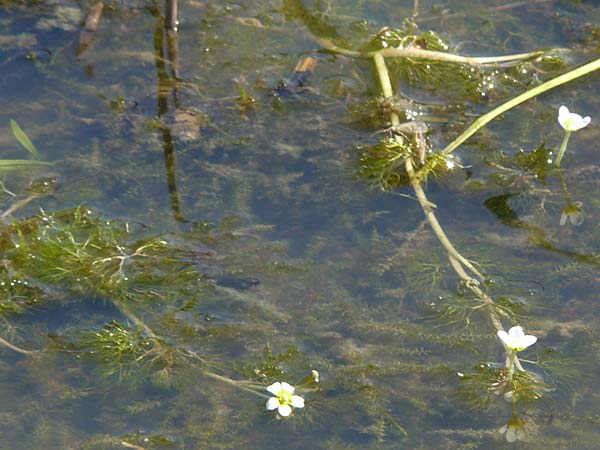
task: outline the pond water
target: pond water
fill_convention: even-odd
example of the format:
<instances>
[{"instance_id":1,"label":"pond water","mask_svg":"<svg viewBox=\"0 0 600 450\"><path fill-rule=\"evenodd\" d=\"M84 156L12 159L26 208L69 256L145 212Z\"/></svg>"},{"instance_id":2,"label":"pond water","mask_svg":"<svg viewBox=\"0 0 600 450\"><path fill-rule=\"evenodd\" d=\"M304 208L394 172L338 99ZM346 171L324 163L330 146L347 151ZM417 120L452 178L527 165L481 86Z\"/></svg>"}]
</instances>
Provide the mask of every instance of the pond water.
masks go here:
<instances>
[{"instance_id":1,"label":"pond water","mask_svg":"<svg viewBox=\"0 0 600 450\"><path fill-rule=\"evenodd\" d=\"M459 276L430 226L400 163L386 159L392 115L419 120L422 133L408 136L425 152L412 160L423 167L478 117L515 96L597 57L600 52L600 5L594 1L506 1L312 0L178 1L178 30L166 30L163 1L0 1L0 149L0 250L0 449L491 449L596 449L600 440L600 312L599 167L600 74L592 73L547 92L504 113L454 151L454 159L423 182L426 196L451 243L483 276L478 286ZM392 43L414 48L485 57L546 50L531 60L481 67L427 60L386 58L396 96L383 101L373 60L340 54L331 47L377 50ZM504 348L496 333L498 322L506 329L519 324L538 341L518 354L524 369L508 375ZM282 380L292 385L306 403L287 417L266 408L269 386ZM560 105L593 119L588 127L572 133L559 170L553 162L565 135L557 120Z\"/></svg>"}]
</instances>

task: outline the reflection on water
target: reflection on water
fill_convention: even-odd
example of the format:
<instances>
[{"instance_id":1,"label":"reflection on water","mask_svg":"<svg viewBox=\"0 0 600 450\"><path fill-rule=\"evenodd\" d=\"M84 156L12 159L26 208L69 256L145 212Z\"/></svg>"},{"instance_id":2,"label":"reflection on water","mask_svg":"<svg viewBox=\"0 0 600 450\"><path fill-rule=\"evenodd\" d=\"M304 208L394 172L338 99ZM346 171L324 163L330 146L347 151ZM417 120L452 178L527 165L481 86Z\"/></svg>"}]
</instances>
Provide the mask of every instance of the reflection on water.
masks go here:
<instances>
[{"instance_id":1,"label":"reflection on water","mask_svg":"<svg viewBox=\"0 0 600 450\"><path fill-rule=\"evenodd\" d=\"M538 341L524 349L503 345L472 287L461 281L429 228L401 169L404 147L379 145L384 138L411 134L408 126L390 129L389 114L419 121L417 165L424 166L478 116L525 90L597 56L600 8L592 2L531 1L526 3L455 0L444 3L346 0L331 2L306 0L223 2L172 0L164 2L5 2L0 5L0 94L3 99L0 171L0 274L1 448L32 449L345 448L592 448L598 443L598 316L597 179L595 118L600 117L597 75L591 74L517 107L469 139L424 187L450 240L485 277L480 289L495 300L494 310L506 329L519 324ZM407 43L421 49L485 57L561 47L542 59L473 70L467 65L429 61L389 62L395 97L382 101L371 61L324 50L324 46L363 50ZM556 119L561 104L593 119L571 139L560 169L551 164L565 136Z\"/></svg>"}]
</instances>

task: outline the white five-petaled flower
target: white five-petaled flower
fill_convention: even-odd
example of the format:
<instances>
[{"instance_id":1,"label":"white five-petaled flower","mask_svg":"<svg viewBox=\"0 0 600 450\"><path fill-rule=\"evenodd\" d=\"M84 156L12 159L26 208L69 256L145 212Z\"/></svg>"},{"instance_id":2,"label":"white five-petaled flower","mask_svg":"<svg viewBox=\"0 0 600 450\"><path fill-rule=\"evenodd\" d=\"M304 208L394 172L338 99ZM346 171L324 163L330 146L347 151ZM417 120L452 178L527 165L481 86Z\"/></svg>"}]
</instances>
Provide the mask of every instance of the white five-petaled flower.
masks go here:
<instances>
[{"instance_id":1,"label":"white five-petaled flower","mask_svg":"<svg viewBox=\"0 0 600 450\"><path fill-rule=\"evenodd\" d=\"M591 122L591 116L582 117L581 115L569 112L569 109L563 105L559 107L558 121L563 128L568 132L576 131L585 127Z\"/></svg>"},{"instance_id":2,"label":"white five-petaled flower","mask_svg":"<svg viewBox=\"0 0 600 450\"><path fill-rule=\"evenodd\" d=\"M277 409L280 416L285 417L289 416L292 412L292 407L297 408L303 408L305 403L302 397L294 394L295 388L287 383L285 382L276 382L266 388L267 390L275 396L268 399L266 405L266 409L270 411Z\"/></svg>"},{"instance_id":3,"label":"white five-petaled flower","mask_svg":"<svg viewBox=\"0 0 600 450\"><path fill-rule=\"evenodd\" d=\"M503 330L499 330L497 334L504 344L508 349L514 352L519 352L532 345L537 341L537 337L532 335L525 335L525 334L521 326L515 326L510 329L508 333Z\"/></svg>"}]
</instances>

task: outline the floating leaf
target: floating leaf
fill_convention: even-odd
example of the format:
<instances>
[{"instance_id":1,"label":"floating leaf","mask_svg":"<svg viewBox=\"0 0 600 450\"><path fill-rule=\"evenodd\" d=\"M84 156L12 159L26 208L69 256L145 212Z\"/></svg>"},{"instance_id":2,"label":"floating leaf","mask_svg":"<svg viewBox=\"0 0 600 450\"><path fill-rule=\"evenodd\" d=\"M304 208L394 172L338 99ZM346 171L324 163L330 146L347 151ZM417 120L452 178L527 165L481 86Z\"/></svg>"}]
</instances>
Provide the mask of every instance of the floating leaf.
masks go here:
<instances>
[{"instance_id":1,"label":"floating leaf","mask_svg":"<svg viewBox=\"0 0 600 450\"><path fill-rule=\"evenodd\" d=\"M11 128L13 133L16 138L21 144L37 161L42 159L40 154L35 146L27 135L18 124L15 120L11 119L10 122Z\"/></svg>"}]
</instances>

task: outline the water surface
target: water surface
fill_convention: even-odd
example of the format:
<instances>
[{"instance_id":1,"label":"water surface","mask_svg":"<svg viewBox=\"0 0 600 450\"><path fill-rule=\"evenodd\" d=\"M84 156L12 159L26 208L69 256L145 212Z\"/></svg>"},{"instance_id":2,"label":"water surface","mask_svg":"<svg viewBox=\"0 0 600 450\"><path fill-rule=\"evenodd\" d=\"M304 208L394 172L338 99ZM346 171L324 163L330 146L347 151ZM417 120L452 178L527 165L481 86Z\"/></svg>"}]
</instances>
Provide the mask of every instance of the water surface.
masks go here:
<instances>
[{"instance_id":1,"label":"water surface","mask_svg":"<svg viewBox=\"0 0 600 450\"><path fill-rule=\"evenodd\" d=\"M598 338L598 164L599 75L593 73L519 106L486 127L455 152L459 165L426 182L426 191L450 240L486 274L485 290L503 309L503 326L521 325L539 341L521 355L526 369L540 382L534 395L511 403L495 378L504 363L504 351L488 315L452 269L409 186L400 183L385 190L365 174L364 158L389 127L387 110L377 103L379 87L371 61L324 52L323 40L359 50L385 26L407 29L414 3L397 0L358 1L254 0L250 1L180 1L177 33L165 32L163 4L149 1L106 1L96 31L85 34L82 24L95 2L0 2L0 143L3 159L32 159L11 132L10 119L17 121L50 165L3 171L0 273L0 337L18 348L0 347L0 447L8 449L269 449L596 448L599 439ZM455 76L422 77L390 62L398 111L424 113L430 150L440 150L477 117L521 92L598 56L600 7L591 1L457 1L420 3L415 32L434 31L451 51L469 56L491 56L553 48L552 58L470 74L468 67L457 67ZM286 419L266 410L267 386L277 380L296 385L307 405ZM560 172L549 163L564 138L556 114L562 104L593 119L590 126L573 134ZM300 90L276 89L291 78L297 63L310 56L318 62ZM320 372L319 383L310 382L311 369Z\"/></svg>"}]
</instances>

